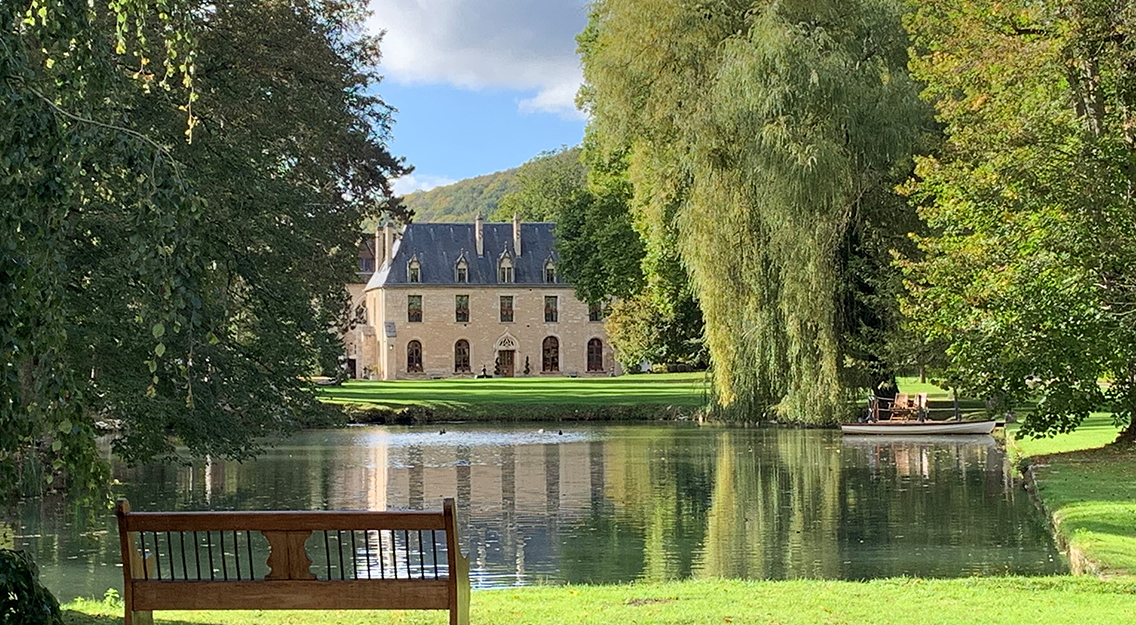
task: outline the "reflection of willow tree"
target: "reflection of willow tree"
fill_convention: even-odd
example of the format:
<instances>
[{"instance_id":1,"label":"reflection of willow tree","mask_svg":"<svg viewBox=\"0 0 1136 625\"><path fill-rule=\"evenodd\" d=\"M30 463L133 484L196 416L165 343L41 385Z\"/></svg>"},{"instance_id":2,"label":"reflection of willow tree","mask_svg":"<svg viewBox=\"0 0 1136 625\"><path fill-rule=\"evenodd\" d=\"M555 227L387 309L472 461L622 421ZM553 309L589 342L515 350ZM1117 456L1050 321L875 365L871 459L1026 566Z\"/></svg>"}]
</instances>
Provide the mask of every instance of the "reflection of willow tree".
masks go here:
<instances>
[{"instance_id":1,"label":"reflection of willow tree","mask_svg":"<svg viewBox=\"0 0 1136 625\"><path fill-rule=\"evenodd\" d=\"M607 479L604 499L593 500L592 517L585 522L592 530L561 532L562 537L572 536L562 546L564 556L562 570L568 582L610 582L640 579L659 581L689 577L703 537L714 470L714 453L705 445L706 437L690 435L693 430L632 428L628 435L617 435L604 445L602 460L606 467L603 473Z\"/></svg>"},{"instance_id":2,"label":"reflection of willow tree","mask_svg":"<svg viewBox=\"0 0 1136 625\"><path fill-rule=\"evenodd\" d=\"M709 577L754 578L839 577L841 557L836 541L840 518L840 456L797 431L768 429L723 432L719 437L712 502L702 559L697 565L700 575Z\"/></svg>"}]
</instances>

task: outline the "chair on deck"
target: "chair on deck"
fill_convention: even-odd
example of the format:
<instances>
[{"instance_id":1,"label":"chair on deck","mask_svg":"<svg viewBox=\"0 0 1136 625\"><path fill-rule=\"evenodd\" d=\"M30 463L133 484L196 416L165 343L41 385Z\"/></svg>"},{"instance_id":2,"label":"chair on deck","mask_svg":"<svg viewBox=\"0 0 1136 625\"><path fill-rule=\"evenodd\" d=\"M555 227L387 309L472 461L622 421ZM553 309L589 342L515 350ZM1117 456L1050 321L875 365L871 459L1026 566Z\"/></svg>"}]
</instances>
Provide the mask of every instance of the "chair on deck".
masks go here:
<instances>
[{"instance_id":1,"label":"chair on deck","mask_svg":"<svg viewBox=\"0 0 1136 625\"><path fill-rule=\"evenodd\" d=\"M890 413L891 418L896 419L894 418L904 419L908 418L911 410L909 395L905 393L898 393L893 401Z\"/></svg>"}]
</instances>

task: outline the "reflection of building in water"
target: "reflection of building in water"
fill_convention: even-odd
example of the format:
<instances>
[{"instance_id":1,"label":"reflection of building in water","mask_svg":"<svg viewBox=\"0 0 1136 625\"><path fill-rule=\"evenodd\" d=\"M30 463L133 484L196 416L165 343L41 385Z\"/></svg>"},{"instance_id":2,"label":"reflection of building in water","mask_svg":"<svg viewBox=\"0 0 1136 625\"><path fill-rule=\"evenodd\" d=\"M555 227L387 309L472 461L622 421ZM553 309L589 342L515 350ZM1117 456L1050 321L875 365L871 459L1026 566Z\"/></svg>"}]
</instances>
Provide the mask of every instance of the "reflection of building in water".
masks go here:
<instances>
[{"instance_id":1,"label":"reflection of building in water","mask_svg":"<svg viewBox=\"0 0 1136 625\"><path fill-rule=\"evenodd\" d=\"M595 470L594 465L603 461L602 451L593 459L592 451L602 450L602 446L580 442L563 444L533 444L513 446L410 446L390 450L387 473L387 504L389 508L436 508L444 497L456 497L459 509L467 518L462 519L467 541L474 549L472 556L475 574L490 561L510 563L518 583L526 578L526 550L541 552L535 558L547 562L556 553L558 525L586 512L591 508L594 492L603 488L593 482L593 475L603 476L603 469Z\"/></svg>"},{"instance_id":2,"label":"reflection of building in water","mask_svg":"<svg viewBox=\"0 0 1136 625\"><path fill-rule=\"evenodd\" d=\"M328 481L327 507L331 509L387 510L388 506L388 449L386 445L361 445L337 450L335 462L331 465L336 473Z\"/></svg>"}]
</instances>

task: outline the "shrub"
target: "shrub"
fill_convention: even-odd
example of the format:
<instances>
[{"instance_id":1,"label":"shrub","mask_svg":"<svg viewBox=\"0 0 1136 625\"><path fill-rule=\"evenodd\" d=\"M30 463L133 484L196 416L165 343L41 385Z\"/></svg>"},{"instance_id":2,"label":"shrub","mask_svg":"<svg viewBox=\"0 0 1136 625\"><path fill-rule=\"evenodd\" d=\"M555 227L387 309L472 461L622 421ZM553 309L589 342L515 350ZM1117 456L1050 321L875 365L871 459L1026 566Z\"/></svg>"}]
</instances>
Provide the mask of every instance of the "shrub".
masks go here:
<instances>
[{"instance_id":1,"label":"shrub","mask_svg":"<svg viewBox=\"0 0 1136 625\"><path fill-rule=\"evenodd\" d=\"M24 552L5 549L0 549L0 623L7 625L58 625L62 623L60 607L58 601L39 580L38 569L30 557Z\"/></svg>"}]
</instances>

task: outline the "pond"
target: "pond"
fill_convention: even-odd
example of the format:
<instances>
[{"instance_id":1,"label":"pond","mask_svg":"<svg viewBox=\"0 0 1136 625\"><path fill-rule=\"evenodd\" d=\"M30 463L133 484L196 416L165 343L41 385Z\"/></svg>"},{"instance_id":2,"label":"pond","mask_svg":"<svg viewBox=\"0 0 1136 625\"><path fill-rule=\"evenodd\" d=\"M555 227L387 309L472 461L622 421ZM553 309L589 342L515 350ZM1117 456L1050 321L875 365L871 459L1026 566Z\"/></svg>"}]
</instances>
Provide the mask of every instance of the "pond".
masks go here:
<instances>
[{"instance_id":1,"label":"pond","mask_svg":"<svg viewBox=\"0 0 1136 625\"><path fill-rule=\"evenodd\" d=\"M748 429L649 424L605 426L518 425L429 428L371 426L305 432L284 441L252 463L200 462L187 466L115 467L116 493L129 498L134 510L260 509L440 509L442 497L457 498L462 545L470 554L473 586L494 587L548 583L601 583L710 577L863 579L894 576L950 577L1000 574L1041 575L1065 572L1068 567L1054 545L1044 518L1015 479L1002 450L991 437L842 437L838 431L771 428ZM101 596L109 588L122 588L117 531L110 511L93 515L63 501L48 499L25 502L8 520L18 546L32 551L47 585L64 601L77 596Z\"/></svg>"}]
</instances>

